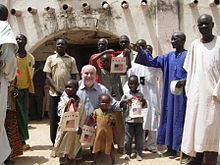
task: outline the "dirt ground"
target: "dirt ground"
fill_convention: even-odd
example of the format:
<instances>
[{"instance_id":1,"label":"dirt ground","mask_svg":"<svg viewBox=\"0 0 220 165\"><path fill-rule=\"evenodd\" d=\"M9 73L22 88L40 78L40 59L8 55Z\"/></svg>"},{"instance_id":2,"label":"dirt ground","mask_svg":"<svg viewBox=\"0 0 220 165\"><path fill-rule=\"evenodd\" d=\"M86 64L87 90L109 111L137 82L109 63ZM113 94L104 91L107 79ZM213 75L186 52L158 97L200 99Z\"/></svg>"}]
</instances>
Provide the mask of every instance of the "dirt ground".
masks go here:
<instances>
[{"instance_id":1,"label":"dirt ground","mask_svg":"<svg viewBox=\"0 0 220 165\"><path fill-rule=\"evenodd\" d=\"M50 157L51 149L52 148L49 136L49 121L50 120L46 119L45 120L38 122L30 122L29 126L29 130L30 138L27 142L31 146L31 150L25 151L23 155L15 159L15 165L59 165L59 159L57 158L52 158ZM158 153L143 152L143 156L142 154L143 160L141 161L137 161L134 156L134 158L133 158L129 161L124 160L120 154L116 154L116 165L176 165L180 164L179 157L175 158L163 158L159 157ZM83 149L83 160L76 162L76 165L90 165L93 161L92 162L92 157L89 149ZM105 165L110 164L110 160L109 158L105 156L101 156L99 160L99 165ZM219 160L219 165L220 165L220 161Z\"/></svg>"}]
</instances>

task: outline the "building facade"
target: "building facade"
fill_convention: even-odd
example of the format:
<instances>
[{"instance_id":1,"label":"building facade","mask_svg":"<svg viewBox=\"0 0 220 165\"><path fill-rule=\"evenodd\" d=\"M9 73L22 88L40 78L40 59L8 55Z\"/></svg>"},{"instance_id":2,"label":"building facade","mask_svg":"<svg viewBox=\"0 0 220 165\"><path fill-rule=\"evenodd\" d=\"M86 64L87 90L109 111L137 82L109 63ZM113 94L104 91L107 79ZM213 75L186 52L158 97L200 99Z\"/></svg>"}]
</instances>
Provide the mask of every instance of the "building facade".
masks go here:
<instances>
[{"instance_id":1,"label":"building facade","mask_svg":"<svg viewBox=\"0 0 220 165\"><path fill-rule=\"evenodd\" d=\"M66 39L70 45L69 49L69 53L76 58L79 69L88 62L90 55L97 51L97 41L101 38L108 38L111 48L118 49L118 40L119 36L124 34L129 36L132 43L141 38L146 40L148 44L152 45L154 49L154 55L162 54L172 49L170 42L170 38L173 32L180 31L185 32L187 37L186 48L192 40L198 37L198 32L196 22L199 15L205 13L212 14L215 22L215 33L218 34L220 29L219 5L219 0L137 0L50 0L2 0L4 4L8 7L10 14L9 21L16 35L21 33L27 36L28 40L27 48L35 57L36 61L45 61L47 57L53 53L55 49L55 40L60 37Z\"/></svg>"}]
</instances>

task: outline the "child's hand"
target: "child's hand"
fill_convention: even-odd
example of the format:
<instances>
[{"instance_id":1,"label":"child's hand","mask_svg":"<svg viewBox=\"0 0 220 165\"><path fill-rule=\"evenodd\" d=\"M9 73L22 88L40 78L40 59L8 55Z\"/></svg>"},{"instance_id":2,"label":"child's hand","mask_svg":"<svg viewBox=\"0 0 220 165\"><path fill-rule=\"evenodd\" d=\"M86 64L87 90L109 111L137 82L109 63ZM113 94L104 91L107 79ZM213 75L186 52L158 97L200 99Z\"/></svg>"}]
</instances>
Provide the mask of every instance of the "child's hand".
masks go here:
<instances>
[{"instance_id":1,"label":"child's hand","mask_svg":"<svg viewBox=\"0 0 220 165\"><path fill-rule=\"evenodd\" d=\"M61 96L63 92L63 91L58 88L55 89L57 94Z\"/></svg>"},{"instance_id":2,"label":"child's hand","mask_svg":"<svg viewBox=\"0 0 220 165\"><path fill-rule=\"evenodd\" d=\"M124 107L128 104L128 100L122 100L120 103L120 107Z\"/></svg>"},{"instance_id":3,"label":"child's hand","mask_svg":"<svg viewBox=\"0 0 220 165\"><path fill-rule=\"evenodd\" d=\"M82 128L80 126L77 132L78 135L81 135L82 133Z\"/></svg>"},{"instance_id":4,"label":"child's hand","mask_svg":"<svg viewBox=\"0 0 220 165\"><path fill-rule=\"evenodd\" d=\"M108 123L110 126L114 126L116 122L115 119L114 120L110 114L108 121Z\"/></svg>"},{"instance_id":5,"label":"child's hand","mask_svg":"<svg viewBox=\"0 0 220 165\"><path fill-rule=\"evenodd\" d=\"M17 88L14 88L11 92L12 97L16 98L17 97L19 93Z\"/></svg>"},{"instance_id":6,"label":"child's hand","mask_svg":"<svg viewBox=\"0 0 220 165\"><path fill-rule=\"evenodd\" d=\"M143 99L142 102L142 107L146 107L147 108L148 107L147 103L145 99Z\"/></svg>"},{"instance_id":7,"label":"child's hand","mask_svg":"<svg viewBox=\"0 0 220 165\"><path fill-rule=\"evenodd\" d=\"M130 55L131 51L131 49L127 48L126 49L125 47L124 52L125 57L126 55Z\"/></svg>"},{"instance_id":8,"label":"child's hand","mask_svg":"<svg viewBox=\"0 0 220 165\"><path fill-rule=\"evenodd\" d=\"M115 118L114 120L113 118L111 121L111 126L115 126L116 122Z\"/></svg>"},{"instance_id":9,"label":"child's hand","mask_svg":"<svg viewBox=\"0 0 220 165\"><path fill-rule=\"evenodd\" d=\"M131 42L129 46L130 48L131 49L135 51L138 52L140 51L140 46L136 44L132 43Z\"/></svg>"}]
</instances>

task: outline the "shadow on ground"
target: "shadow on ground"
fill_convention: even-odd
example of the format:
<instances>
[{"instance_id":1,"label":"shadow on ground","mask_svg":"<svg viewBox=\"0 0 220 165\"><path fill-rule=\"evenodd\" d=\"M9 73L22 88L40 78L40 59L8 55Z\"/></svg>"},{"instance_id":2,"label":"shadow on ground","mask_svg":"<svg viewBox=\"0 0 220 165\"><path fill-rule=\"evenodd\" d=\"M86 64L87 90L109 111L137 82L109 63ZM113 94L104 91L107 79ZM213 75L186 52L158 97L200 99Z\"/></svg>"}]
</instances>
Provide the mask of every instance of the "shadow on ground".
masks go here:
<instances>
[{"instance_id":1,"label":"shadow on ground","mask_svg":"<svg viewBox=\"0 0 220 165\"><path fill-rule=\"evenodd\" d=\"M44 119L39 121L37 120L33 120L29 121L28 125L29 124L49 124L49 120L46 118Z\"/></svg>"},{"instance_id":2,"label":"shadow on ground","mask_svg":"<svg viewBox=\"0 0 220 165\"><path fill-rule=\"evenodd\" d=\"M45 163L49 161L49 159L44 157L45 156L23 156L19 157L15 159L16 163L17 164L21 164L23 161L23 165L25 161L25 165L34 165L38 164L36 165L40 164L38 165Z\"/></svg>"},{"instance_id":3,"label":"shadow on ground","mask_svg":"<svg viewBox=\"0 0 220 165\"><path fill-rule=\"evenodd\" d=\"M31 146L31 150L51 150L52 148L52 146L50 145L33 145L35 146Z\"/></svg>"},{"instance_id":4,"label":"shadow on ground","mask_svg":"<svg viewBox=\"0 0 220 165\"><path fill-rule=\"evenodd\" d=\"M93 161L93 157L89 149L83 149L83 160L81 161L77 161L76 164L79 165L90 165ZM98 155L97 165L111 165L111 161L110 156L106 155L102 153ZM122 154L118 154L115 150L115 158L116 164L124 165L128 165L130 161L124 159ZM156 153L144 152L142 155L143 160L149 159L152 160L159 157L160 156ZM132 160L135 160L136 158L134 154L131 157Z\"/></svg>"}]
</instances>

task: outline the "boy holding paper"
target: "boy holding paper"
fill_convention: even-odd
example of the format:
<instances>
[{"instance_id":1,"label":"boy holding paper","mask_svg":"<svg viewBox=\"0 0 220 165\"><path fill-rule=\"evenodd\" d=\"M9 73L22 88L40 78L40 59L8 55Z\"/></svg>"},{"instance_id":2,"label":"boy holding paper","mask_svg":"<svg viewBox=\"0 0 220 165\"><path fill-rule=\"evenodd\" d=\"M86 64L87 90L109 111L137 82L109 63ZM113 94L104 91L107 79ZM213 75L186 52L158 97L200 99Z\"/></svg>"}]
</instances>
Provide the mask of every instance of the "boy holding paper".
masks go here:
<instances>
[{"instance_id":1,"label":"boy holding paper","mask_svg":"<svg viewBox=\"0 0 220 165\"><path fill-rule=\"evenodd\" d=\"M86 116L84 105L84 104L76 94L78 87L79 86L77 81L72 79L67 82L66 88L61 97L60 101L58 105L58 114L61 118L57 132L57 134L55 142L54 151L53 149L55 156L56 156L60 157L59 162L60 160L60 164L64 164L70 162L68 161L74 160L81 147L80 138L81 130L82 126L84 123ZM65 117L67 112L75 112L74 114L78 115L79 119L71 119L69 123L69 121L65 122ZM68 129L72 129L73 126L75 130L76 131L67 131L65 130L66 126ZM78 122L77 123L73 121L75 120Z\"/></svg>"},{"instance_id":2,"label":"boy holding paper","mask_svg":"<svg viewBox=\"0 0 220 165\"><path fill-rule=\"evenodd\" d=\"M124 109L125 125L125 132L124 153L125 153L124 157L126 160L130 160L130 156L132 151L131 146L133 137L135 137L135 141L136 159L141 162L142 158L141 158L143 143L142 137L143 131L142 127L143 121L143 117L141 112L143 107L147 105L145 100L143 94L137 89L139 85L138 81L138 77L136 75L132 75L128 78L128 82L129 90L124 93L121 100L121 105Z\"/></svg>"}]
</instances>

